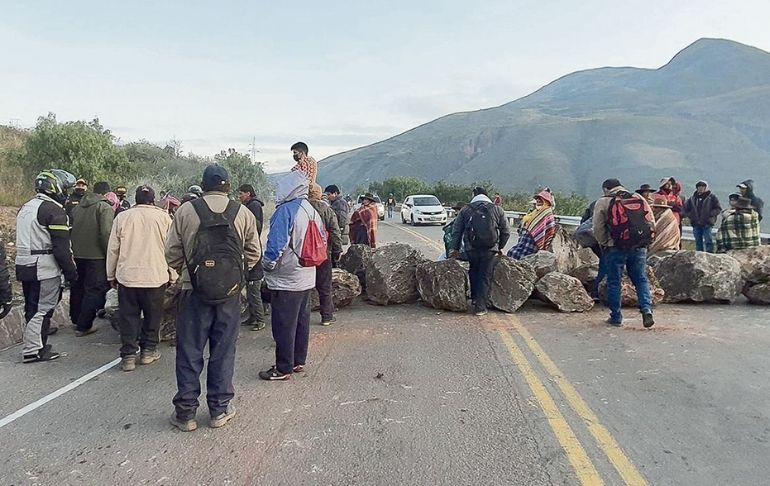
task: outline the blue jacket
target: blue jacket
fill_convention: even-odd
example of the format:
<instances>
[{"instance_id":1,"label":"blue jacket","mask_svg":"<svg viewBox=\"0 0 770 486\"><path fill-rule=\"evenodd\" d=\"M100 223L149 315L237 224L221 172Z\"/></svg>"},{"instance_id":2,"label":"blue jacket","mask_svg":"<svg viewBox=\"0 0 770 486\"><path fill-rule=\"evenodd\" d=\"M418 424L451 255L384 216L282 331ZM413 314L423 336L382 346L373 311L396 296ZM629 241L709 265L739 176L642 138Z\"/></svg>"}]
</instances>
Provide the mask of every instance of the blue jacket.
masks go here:
<instances>
[{"instance_id":1,"label":"blue jacket","mask_svg":"<svg viewBox=\"0 0 770 486\"><path fill-rule=\"evenodd\" d=\"M271 290L304 291L315 287L315 267L304 267L299 264L299 258L309 221L314 220L323 236L325 231L322 219L307 199L308 189L308 181L303 173L295 170L278 181L276 188L276 210L271 218L268 238L263 257L264 277L267 287Z\"/></svg>"}]
</instances>

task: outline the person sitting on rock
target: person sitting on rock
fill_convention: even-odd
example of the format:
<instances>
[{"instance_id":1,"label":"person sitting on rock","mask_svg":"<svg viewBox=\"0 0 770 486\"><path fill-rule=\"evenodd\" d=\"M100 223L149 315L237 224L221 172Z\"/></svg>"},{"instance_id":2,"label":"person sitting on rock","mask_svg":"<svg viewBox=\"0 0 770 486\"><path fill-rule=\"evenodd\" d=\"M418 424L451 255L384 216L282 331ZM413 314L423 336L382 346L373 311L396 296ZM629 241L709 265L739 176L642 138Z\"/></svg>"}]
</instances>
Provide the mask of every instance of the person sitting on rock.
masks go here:
<instances>
[{"instance_id":1,"label":"person sitting on rock","mask_svg":"<svg viewBox=\"0 0 770 486\"><path fill-rule=\"evenodd\" d=\"M653 199L651 205L655 221L655 238L648 248L648 254L654 254L662 251L675 250L680 249L681 241L681 235L678 222L672 209L667 203L666 199L657 194Z\"/></svg>"},{"instance_id":2,"label":"person sitting on rock","mask_svg":"<svg viewBox=\"0 0 770 486\"><path fill-rule=\"evenodd\" d=\"M535 196L534 201L535 208L523 217L519 230L519 239L516 245L508 251L507 256L518 260L542 250L546 250L550 245L556 233L556 222L553 209L554 205L554 199L552 194L548 191L542 191Z\"/></svg>"},{"instance_id":3,"label":"person sitting on rock","mask_svg":"<svg viewBox=\"0 0 770 486\"><path fill-rule=\"evenodd\" d=\"M760 233L759 214L751 207L751 199L740 196L733 207L722 212L722 221L717 236L717 252L722 253L732 250L736 250L749 248L761 245Z\"/></svg>"}]
</instances>

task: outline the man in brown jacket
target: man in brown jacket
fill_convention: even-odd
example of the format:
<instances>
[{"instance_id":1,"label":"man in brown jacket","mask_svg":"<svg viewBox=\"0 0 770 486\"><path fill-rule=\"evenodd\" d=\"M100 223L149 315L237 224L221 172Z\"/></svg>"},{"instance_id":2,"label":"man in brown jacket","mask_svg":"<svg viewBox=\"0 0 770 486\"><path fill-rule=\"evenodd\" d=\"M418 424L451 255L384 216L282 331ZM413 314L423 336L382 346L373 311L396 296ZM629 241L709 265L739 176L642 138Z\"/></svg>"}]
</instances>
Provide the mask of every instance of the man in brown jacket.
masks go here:
<instances>
[{"instance_id":1,"label":"man in brown jacket","mask_svg":"<svg viewBox=\"0 0 770 486\"><path fill-rule=\"evenodd\" d=\"M328 237L327 245L328 253L328 260L316 268L316 287L319 297L321 320L321 326L328 326L335 322L334 313L334 305L332 293L332 273L333 263L339 259L342 252L341 234L336 215L329 205L323 201L321 187L314 183L310 185L308 200L320 215L326 229Z\"/></svg>"},{"instance_id":2,"label":"man in brown jacket","mask_svg":"<svg viewBox=\"0 0 770 486\"><path fill-rule=\"evenodd\" d=\"M250 270L260 260L261 250L258 240L256 218L247 208L227 197L230 190L230 178L224 167L214 164L207 166L202 178L203 197L181 206L177 211L166 242L166 259L170 267L181 274L182 284L176 326L177 337L176 372L178 391L173 400L175 409L170 422L182 431L193 431L198 427L195 418L201 392L200 377L204 362L204 347L209 346L207 386L207 402L211 419L210 426L216 428L224 426L235 414L235 409L230 402L234 396L233 379L235 348L240 322L240 293L245 281L245 271ZM220 252L214 251L198 265L195 261L208 247L216 250L233 239L233 229L237 240L237 261L225 259ZM225 280L236 284L226 286L227 296L212 303L212 289L219 289ZM197 283L207 275L217 274L217 278L206 285L193 285L189 269L193 271ZM219 231L223 231L221 241L211 238L212 221L220 221Z\"/></svg>"},{"instance_id":3,"label":"man in brown jacket","mask_svg":"<svg viewBox=\"0 0 770 486\"><path fill-rule=\"evenodd\" d=\"M110 236L106 261L108 280L113 288L118 288L120 328L122 346L120 350L122 370L127 372L135 370L136 354L141 350L139 364L149 365L161 357L157 349L166 287L176 280L176 272L168 267L165 258L165 243L172 221L167 212L156 206L154 190L148 186L138 186L136 193L136 204L134 208L121 212L115 219Z\"/></svg>"}]
</instances>

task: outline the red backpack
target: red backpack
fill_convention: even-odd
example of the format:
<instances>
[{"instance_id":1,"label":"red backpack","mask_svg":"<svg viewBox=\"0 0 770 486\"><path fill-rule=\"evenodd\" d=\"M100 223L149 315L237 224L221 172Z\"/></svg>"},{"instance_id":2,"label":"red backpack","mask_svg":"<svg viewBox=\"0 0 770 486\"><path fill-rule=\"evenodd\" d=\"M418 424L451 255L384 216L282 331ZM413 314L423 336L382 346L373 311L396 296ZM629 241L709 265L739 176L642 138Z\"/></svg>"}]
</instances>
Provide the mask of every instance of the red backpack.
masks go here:
<instances>
[{"instance_id":1,"label":"red backpack","mask_svg":"<svg viewBox=\"0 0 770 486\"><path fill-rule=\"evenodd\" d=\"M643 200L627 192L621 192L612 198L609 207L609 225L610 235L617 249L631 249L644 248L650 245L656 236L651 216Z\"/></svg>"},{"instance_id":2,"label":"red backpack","mask_svg":"<svg viewBox=\"0 0 770 486\"><path fill-rule=\"evenodd\" d=\"M297 255L300 266L305 267L318 267L328 260L327 239L326 234L321 232L315 220L305 208L300 205L307 215L309 220L304 237L301 250L298 255L292 246L292 251Z\"/></svg>"}]
</instances>

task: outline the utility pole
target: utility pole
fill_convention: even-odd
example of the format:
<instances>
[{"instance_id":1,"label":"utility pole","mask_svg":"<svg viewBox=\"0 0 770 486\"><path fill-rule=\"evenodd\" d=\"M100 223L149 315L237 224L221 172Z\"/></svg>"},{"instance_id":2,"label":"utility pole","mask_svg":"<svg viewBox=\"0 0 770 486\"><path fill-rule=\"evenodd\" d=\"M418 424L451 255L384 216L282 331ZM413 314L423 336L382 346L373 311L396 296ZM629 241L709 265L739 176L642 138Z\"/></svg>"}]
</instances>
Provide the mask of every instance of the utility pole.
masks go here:
<instances>
[{"instance_id":1,"label":"utility pole","mask_svg":"<svg viewBox=\"0 0 770 486\"><path fill-rule=\"evenodd\" d=\"M251 151L250 149L251 155L251 160L253 164L256 160L256 154L258 151L256 148L256 138L257 137L253 136L251 146Z\"/></svg>"}]
</instances>

